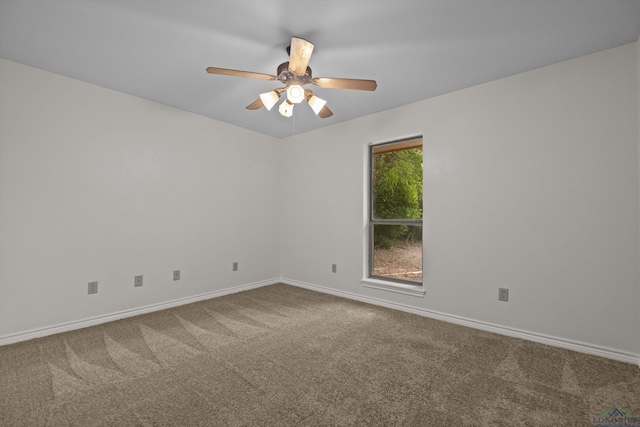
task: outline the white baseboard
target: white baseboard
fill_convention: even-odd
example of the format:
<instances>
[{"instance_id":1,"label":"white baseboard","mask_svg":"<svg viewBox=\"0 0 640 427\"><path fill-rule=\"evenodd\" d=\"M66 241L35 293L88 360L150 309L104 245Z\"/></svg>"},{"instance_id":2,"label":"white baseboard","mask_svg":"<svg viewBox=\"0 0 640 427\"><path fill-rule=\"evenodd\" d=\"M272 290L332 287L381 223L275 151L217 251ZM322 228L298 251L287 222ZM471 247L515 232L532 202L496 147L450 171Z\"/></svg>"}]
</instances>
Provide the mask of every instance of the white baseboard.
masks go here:
<instances>
[{"instance_id":1,"label":"white baseboard","mask_svg":"<svg viewBox=\"0 0 640 427\"><path fill-rule=\"evenodd\" d=\"M333 295L388 308L411 313L430 318L481 330L540 343L633 364L640 366L640 355L599 346L503 326L420 308L413 307L401 304L317 285L284 278L276 278L232 287L197 295L108 314L31 330L0 337L0 346L79 329L178 306L279 283L284 283L290 285Z\"/></svg>"},{"instance_id":2,"label":"white baseboard","mask_svg":"<svg viewBox=\"0 0 640 427\"><path fill-rule=\"evenodd\" d=\"M79 329L97 325L121 319L192 303L261 287L274 284L279 283L279 279L271 279L232 287L188 297L173 300L165 302L93 317L46 327L8 335L0 337L0 346L19 342L55 334Z\"/></svg>"},{"instance_id":3,"label":"white baseboard","mask_svg":"<svg viewBox=\"0 0 640 427\"><path fill-rule=\"evenodd\" d=\"M443 313L431 310L413 307L380 299L368 297L353 293L341 291L317 285L284 278L280 278L279 282L290 285L333 295L414 314L459 325L508 336L584 353L603 357L640 366L640 355L604 347L528 331L521 330L462 317Z\"/></svg>"}]
</instances>

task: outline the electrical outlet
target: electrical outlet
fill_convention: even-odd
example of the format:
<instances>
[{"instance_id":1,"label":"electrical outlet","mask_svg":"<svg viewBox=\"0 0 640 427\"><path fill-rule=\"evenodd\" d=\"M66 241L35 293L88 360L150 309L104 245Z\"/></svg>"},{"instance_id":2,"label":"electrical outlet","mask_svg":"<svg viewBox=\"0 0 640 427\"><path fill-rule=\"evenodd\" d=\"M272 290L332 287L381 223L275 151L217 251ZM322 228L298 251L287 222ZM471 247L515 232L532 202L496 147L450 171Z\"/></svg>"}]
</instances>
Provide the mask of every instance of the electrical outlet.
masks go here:
<instances>
[{"instance_id":1,"label":"electrical outlet","mask_svg":"<svg viewBox=\"0 0 640 427\"><path fill-rule=\"evenodd\" d=\"M232 271L238 271L238 262L233 262L232 269Z\"/></svg>"},{"instance_id":2,"label":"electrical outlet","mask_svg":"<svg viewBox=\"0 0 640 427\"><path fill-rule=\"evenodd\" d=\"M134 287L139 287L143 285L143 276L141 275L136 275L134 281Z\"/></svg>"},{"instance_id":3,"label":"electrical outlet","mask_svg":"<svg viewBox=\"0 0 640 427\"><path fill-rule=\"evenodd\" d=\"M499 288L499 301L501 301L508 302L509 298L509 290L505 288Z\"/></svg>"},{"instance_id":4,"label":"electrical outlet","mask_svg":"<svg viewBox=\"0 0 640 427\"><path fill-rule=\"evenodd\" d=\"M332 273L337 273L337 264L332 264Z\"/></svg>"},{"instance_id":5,"label":"electrical outlet","mask_svg":"<svg viewBox=\"0 0 640 427\"><path fill-rule=\"evenodd\" d=\"M180 280L180 270L177 270L173 271L173 280L176 281Z\"/></svg>"},{"instance_id":6,"label":"electrical outlet","mask_svg":"<svg viewBox=\"0 0 640 427\"><path fill-rule=\"evenodd\" d=\"M96 281L92 282L89 282L88 285L88 294L96 294L98 291L98 282Z\"/></svg>"}]
</instances>

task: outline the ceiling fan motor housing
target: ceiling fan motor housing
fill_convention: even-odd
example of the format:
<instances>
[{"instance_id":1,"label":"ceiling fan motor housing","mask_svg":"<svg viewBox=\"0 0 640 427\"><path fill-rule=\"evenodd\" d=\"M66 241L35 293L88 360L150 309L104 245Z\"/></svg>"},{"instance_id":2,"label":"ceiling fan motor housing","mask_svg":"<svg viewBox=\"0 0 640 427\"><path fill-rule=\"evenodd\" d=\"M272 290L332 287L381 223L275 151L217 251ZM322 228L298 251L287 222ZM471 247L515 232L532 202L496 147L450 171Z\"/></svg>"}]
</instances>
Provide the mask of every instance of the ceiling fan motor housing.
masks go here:
<instances>
[{"instance_id":1,"label":"ceiling fan motor housing","mask_svg":"<svg viewBox=\"0 0 640 427\"><path fill-rule=\"evenodd\" d=\"M312 72L311 68L307 65L306 71L304 75L300 75L294 72L289 69L289 62L284 62L278 66L277 71L277 79L281 82L288 85L305 85L311 83L312 79Z\"/></svg>"}]
</instances>

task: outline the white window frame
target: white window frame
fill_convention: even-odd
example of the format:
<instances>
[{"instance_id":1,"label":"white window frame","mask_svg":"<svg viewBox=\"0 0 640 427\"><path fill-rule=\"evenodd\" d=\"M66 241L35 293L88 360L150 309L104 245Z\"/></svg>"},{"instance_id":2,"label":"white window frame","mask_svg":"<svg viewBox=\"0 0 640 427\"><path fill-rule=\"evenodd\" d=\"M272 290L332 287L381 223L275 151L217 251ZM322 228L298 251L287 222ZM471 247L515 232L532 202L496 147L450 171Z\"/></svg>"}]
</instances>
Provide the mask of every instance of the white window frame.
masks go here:
<instances>
[{"instance_id":1,"label":"white window frame","mask_svg":"<svg viewBox=\"0 0 640 427\"><path fill-rule=\"evenodd\" d=\"M423 220L392 220L388 221L372 220L371 180L372 176L372 156L373 148L382 145L392 145L423 138L421 134L413 136L383 142L373 143L365 145L364 154L365 161L364 174L365 189L364 202L364 234L363 238L364 244L364 264L363 278L360 283L365 287L420 297L424 297L426 291L424 287L424 275L421 283L409 283L406 281L397 281L392 279L379 276L372 276L373 268L373 253L372 249L373 237L373 225L384 223L415 225L421 225L424 237L424 229ZM424 238L423 238L422 261L424 267Z\"/></svg>"}]
</instances>

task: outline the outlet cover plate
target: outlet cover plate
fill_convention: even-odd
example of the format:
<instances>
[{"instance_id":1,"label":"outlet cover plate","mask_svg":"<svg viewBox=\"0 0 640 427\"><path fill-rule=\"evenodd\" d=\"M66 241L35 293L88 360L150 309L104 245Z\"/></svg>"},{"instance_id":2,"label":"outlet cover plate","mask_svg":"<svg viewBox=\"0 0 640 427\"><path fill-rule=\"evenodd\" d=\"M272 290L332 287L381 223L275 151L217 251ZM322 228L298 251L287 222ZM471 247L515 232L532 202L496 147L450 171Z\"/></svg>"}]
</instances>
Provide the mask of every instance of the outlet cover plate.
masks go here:
<instances>
[{"instance_id":1,"label":"outlet cover plate","mask_svg":"<svg viewBox=\"0 0 640 427\"><path fill-rule=\"evenodd\" d=\"M238 271L238 262L233 262L232 269L232 271Z\"/></svg>"},{"instance_id":2,"label":"outlet cover plate","mask_svg":"<svg viewBox=\"0 0 640 427\"><path fill-rule=\"evenodd\" d=\"M98 282L96 281L92 282L89 282L88 285L88 294L94 294L98 293Z\"/></svg>"},{"instance_id":3,"label":"outlet cover plate","mask_svg":"<svg viewBox=\"0 0 640 427\"><path fill-rule=\"evenodd\" d=\"M143 284L143 276L141 275L136 275L134 279L134 287L141 287Z\"/></svg>"},{"instance_id":4,"label":"outlet cover plate","mask_svg":"<svg viewBox=\"0 0 640 427\"><path fill-rule=\"evenodd\" d=\"M337 273L337 264L332 264L332 273Z\"/></svg>"},{"instance_id":5,"label":"outlet cover plate","mask_svg":"<svg viewBox=\"0 0 640 427\"><path fill-rule=\"evenodd\" d=\"M499 288L499 301L501 301L508 302L509 298L509 290L505 288Z\"/></svg>"},{"instance_id":6,"label":"outlet cover plate","mask_svg":"<svg viewBox=\"0 0 640 427\"><path fill-rule=\"evenodd\" d=\"M173 280L176 281L180 280L180 270L174 270L173 273Z\"/></svg>"}]
</instances>

